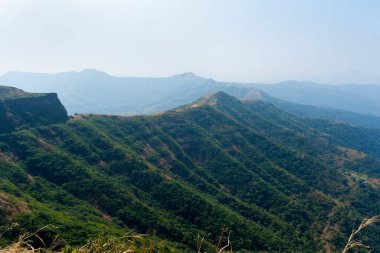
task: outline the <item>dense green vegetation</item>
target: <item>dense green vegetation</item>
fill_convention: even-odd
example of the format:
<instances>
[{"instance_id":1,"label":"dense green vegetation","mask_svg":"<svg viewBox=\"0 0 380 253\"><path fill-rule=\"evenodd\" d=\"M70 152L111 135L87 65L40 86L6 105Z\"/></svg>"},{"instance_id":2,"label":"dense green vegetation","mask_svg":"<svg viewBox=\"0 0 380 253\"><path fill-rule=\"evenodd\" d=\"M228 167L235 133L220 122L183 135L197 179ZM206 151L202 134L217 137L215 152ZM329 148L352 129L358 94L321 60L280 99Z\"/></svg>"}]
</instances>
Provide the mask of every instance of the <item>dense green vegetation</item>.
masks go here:
<instances>
[{"instance_id":1,"label":"dense green vegetation","mask_svg":"<svg viewBox=\"0 0 380 253\"><path fill-rule=\"evenodd\" d=\"M194 242L198 234L206 239L205 248L212 246L223 228L230 230L234 249L268 252L320 252L342 248L354 224L365 216L380 213L380 201L378 171L380 144L364 140L380 135L379 131L343 125L336 130L336 123L298 118L264 102L256 101L244 103L224 93L215 93L191 104L159 115L128 117L89 115L78 115L65 123L21 129L0 135L0 204L1 225L3 230L13 222L20 223L17 228L3 237L4 243L24 231L32 231L47 224L54 224L64 240L75 245L102 234L119 235L133 229L143 233L155 233L161 237L189 249L194 249ZM380 250L380 239L371 236L376 250ZM380 228L372 227L367 235L378 233ZM54 238L54 233L47 233L43 237Z\"/></svg>"}]
</instances>

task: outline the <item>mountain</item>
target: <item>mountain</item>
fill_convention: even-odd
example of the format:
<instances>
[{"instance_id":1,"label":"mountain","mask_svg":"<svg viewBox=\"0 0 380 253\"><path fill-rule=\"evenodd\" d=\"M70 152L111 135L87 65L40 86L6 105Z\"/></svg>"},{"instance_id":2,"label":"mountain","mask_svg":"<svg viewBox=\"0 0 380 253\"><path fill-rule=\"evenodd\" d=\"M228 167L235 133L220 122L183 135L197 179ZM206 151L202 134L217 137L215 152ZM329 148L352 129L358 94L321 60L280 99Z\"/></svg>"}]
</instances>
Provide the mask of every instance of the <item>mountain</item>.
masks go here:
<instances>
[{"instance_id":1,"label":"mountain","mask_svg":"<svg viewBox=\"0 0 380 253\"><path fill-rule=\"evenodd\" d=\"M315 106L330 107L342 110L355 112L361 114L367 114L376 116L380 116L380 85L357 85L353 84L333 85L324 85L308 82L288 81L270 85L252 85L267 93L272 96L291 102L302 104Z\"/></svg>"},{"instance_id":2,"label":"mountain","mask_svg":"<svg viewBox=\"0 0 380 253\"><path fill-rule=\"evenodd\" d=\"M69 72L54 74L44 74L20 72L10 72L0 77L0 84L13 85L32 92L56 92L70 114L79 113L111 114L122 115L150 114L165 111L189 103L207 94L219 91L223 91L240 99L260 99L269 102L286 111L302 116L324 118L348 123L361 126L380 128L380 117L351 112L346 110L357 111L356 103L367 105L370 99L359 99L355 97L363 97L367 86L363 86L363 94L359 96L350 94L357 89L353 85L348 97L339 91L338 97L344 98L336 100L330 96L325 96L329 99L322 100L312 94L317 94L314 90L308 91L304 94L303 84L301 82L298 90L293 90L298 84L287 89L287 83L275 85L255 85L261 89L254 88L252 84L246 84L219 82L197 76L192 73L186 73L165 78L125 77L117 77L95 70L86 70L79 72ZM341 110L332 107L336 106L330 103L343 100L348 100L352 102L352 106L347 109L344 105ZM372 112L376 105L366 107L360 110L366 114ZM314 101L317 106L306 106ZM330 86L320 86L321 91ZM373 86L374 91L369 92L375 94L377 86ZM298 96L306 99L294 99ZM318 104L312 99L317 99ZM279 98L287 99L288 101Z\"/></svg>"},{"instance_id":3,"label":"mountain","mask_svg":"<svg viewBox=\"0 0 380 253\"><path fill-rule=\"evenodd\" d=\"M222 229L230 230L234 249L255 252L328 252L340 249L355 223L365 216L380 213L380 178L379 174L380 157L379 130L357 127L325 120L301 118L285 112L268 103L258 100L242 101L223 92L219 92L203 97L192 103L163 113L149 116L129 116L74 115L68 122L22 129L0 135L0 204L1 227L16 221L20 226L7 236L11 239L26 230L32 231L48 223L56 226L58 231L67 242L76 244L98 235L102 230L109 234L120 234L131 229L144 233L150 231L170 241L191 249L198 234L206 239L205 248L215 242ZM380 228L374 226L368 233L375 251L379 250L380 242L377 236ZM44 238L54 238L54 232L45 233Z\"/></svg>"},{"instance_id":4,"label":"mountain","mask_svg":"<svg viewBox=\"0 0 380 253\"><path fill-rule=\"evenodd\" d=\"M121 115L140 114L146 114L164 111L191 102L204 95L213 92L226 89L239 91L239 87L231 87L227 84L222 85L211 79L202 78L197 76L192 73L186 73L169 77L161 78L129 77L115 77L99 71L93 70L85 70L80 72L70 72L54 74L40 74L20 72L10 72L0 77L0 84L4 84L16 86L25 90L35 92L56 92L67 109L69 114L80 113L115 114Z\"/></svg>"},{"instance_id":5,"label":"mountain","mask_svg":"<svg viewBox=\"0 0 380 253\"><path fill-rule=\"evenodd\" d=\"M380 117L375 116L371 115L361 114L349 111L341 110L330 107L320 106L313 106L295 103L290 102L272 97L268 96L263 100L270 103L285 111L299 116L306 117L325 119L346 123L353 125L366 127L373 128L380 128Z\"/></svg>"},{"instance_id":6,"label":"mountain","mask_svg":"<svg viewBox=\"0 0 380 253\"><path fill-rule=\"evenodd\" d=\"M20 126L34 126L44 124L50 124L64 122L68 119L67 112L59 100L56 94L52 93L48 94L34 93L28 93L12 87L0 86L0 133L11 131Z\"/></svg>"}]
</instances>

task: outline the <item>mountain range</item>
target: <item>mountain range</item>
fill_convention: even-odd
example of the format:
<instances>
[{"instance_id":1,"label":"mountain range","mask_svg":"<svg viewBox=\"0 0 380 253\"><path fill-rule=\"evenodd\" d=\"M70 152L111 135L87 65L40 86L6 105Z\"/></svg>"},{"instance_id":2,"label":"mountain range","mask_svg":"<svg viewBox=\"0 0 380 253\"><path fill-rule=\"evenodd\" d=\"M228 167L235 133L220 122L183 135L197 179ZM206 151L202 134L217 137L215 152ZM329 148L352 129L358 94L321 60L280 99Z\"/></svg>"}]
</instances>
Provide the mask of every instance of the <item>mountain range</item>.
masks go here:
<instances>
[{"instance_id":1,"label":"mountain range","mask_svg":"<svg viewBox=\"0 0 380 253\"><path fill-rule=\"evenodd\" d=\"M56 231L67 242L73 245L80 244L102 233L120 235L132 229L142 233L150 231L183 249L191 250L198 235L205 238L204 250L210 251L221 230L231 231L231 239L235 250L255 252L335 252L342 248L354 225L364 217L380 213L380 129L355 126L324 119L300 117L282 110L272 104L259 99L240 100L222 91L200 97L191 103L155 115L127 116L78 114L59 122L48 122L53 114L45 114L46 120L36 124L25 119L24 126L0 134L0 225L2 229L15 222L19 226L1 238L0 244L26 231L32 231L47 224L54 224L58 230L43 233L44 240L54 240ZM379 227L375 226L366 233L375 251L380 251ZM21 94L15 101L37 96L18 91L12 94Z\"/></svg>"},{"instance_id":2,"label":"mountain range","mask_svg":"<svg viewBox=\"0 0 380 253\"><path fill-rule=\"evenodd\" d=\"M86 113L120 115L150 114L165 111L189 103L207 94L219 91L223 91L240 99L260 99L269 102L286 111L301 116L323 118L369 127L380 127L380 86L374 85L320 85L312 83L291 81L270 85L230 83L217 81L200 77L192 73L186 73L164 78L129 77L117 77L95 70L86 70L79 72L68 72L53 74L44 74L21 72L10 72L0 77L0 85L15 86L30 92L56 92L70 114L79 113Z\"/></svg>"},{"instance_id":3,"label":"mountain range","mask_svg":"<svg viewBox=\"0 0 380 253\"><path fill-rule=\"evenodd\" d=\"M284 100L307 105L328 107L365 114L380 116L380 85L360 84L325 85L308 82L288 81L270 85L255 85L253 86L273 96Z\"/></svg>"}]
</instances>

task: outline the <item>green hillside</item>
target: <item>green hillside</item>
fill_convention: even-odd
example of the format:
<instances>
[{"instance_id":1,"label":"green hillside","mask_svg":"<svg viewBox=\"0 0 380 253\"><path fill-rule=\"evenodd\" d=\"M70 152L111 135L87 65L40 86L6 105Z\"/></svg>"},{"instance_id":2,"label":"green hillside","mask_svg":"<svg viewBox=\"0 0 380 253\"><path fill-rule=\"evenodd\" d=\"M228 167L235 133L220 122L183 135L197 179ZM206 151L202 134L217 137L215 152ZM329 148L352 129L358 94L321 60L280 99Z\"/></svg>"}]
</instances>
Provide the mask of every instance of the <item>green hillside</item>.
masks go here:
<instances>
[{"instance_id":1,"label":"green hillside","mask_svg":"<svg viewBox=\"0 0 380 253\"><path fill-rule=\"evenodd\" d=\"M258 252L327 252L341 248L353 226L365 216L380 213L379 175L380 147L378 142L365 142L364 138L380 135L378 131L344 125L336 132L336 123L298 118L282 111L270 104L259 101L244 102L220 92L205 97L189 105L159 115L128 117L89 115L78 115L65 123L28 128L0 135L0 203L6 203L1 206L0 213L3 229L13 222L20 223L19 227L4 237L4 241L26 230L33 230L47 224L54 224L63 238L70 244L80 244L103 233L118 235L132 229L142 233L150 232L192 250L198 234L206 238L205 248L214 243L223 228L230 230L234 249ZM375 235L380 228L373 227L368 233L370 244L380 251L380 240ZM51 232L45 234L46 239L55 237Z\"/></svg>"}]
</instances>

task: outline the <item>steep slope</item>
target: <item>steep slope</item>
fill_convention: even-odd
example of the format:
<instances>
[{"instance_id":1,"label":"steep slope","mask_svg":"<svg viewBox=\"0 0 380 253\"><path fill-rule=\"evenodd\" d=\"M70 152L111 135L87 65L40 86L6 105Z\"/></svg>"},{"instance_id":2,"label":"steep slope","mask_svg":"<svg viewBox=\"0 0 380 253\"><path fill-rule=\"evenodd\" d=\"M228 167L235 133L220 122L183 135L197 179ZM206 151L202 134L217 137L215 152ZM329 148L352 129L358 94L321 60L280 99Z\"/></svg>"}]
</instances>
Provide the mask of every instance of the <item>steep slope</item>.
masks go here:
<instances>
[{"instance_id":1,"label":"steep slope","mask_svg":"<svg viewBox=\"0 0 380 253\"><path fill-rule=\"evenodd\" d=\"M56 94L52 93L48 94L27 93L18 89L10 87L0 86L0 118L1 122L0 127L0 133L11 131L20 126L34 126L44 124L52 124L61 122L65 122L68 118L66 110L60 102Z\"/></svg>"},{"instance_id":2,"label":"steep slope","mask_svg":"<svg viewBox=\"0 0 380 253\"><path fill-rule=\"evenodd\" d=\"M268 85L256 86L275 96L271 96L254 87L255 85L247 84L220 82L210 79L203 78L190 73L186 73L165 78L123 77L116 77L94 70L86 70L79 72L69 72L54 74L42 74L19 72L10 72L0 77L0 84L13 85L28 91L39 92L57 92L60 98L70 114L79 113L94 113L123 115L150 114L165 111L191 102L207 94L219 91L223 91L240 99L262 99L273 104L282 109L297 115L312 117L324 118L361 126L380 128L380 117L352 113L346 109L355 110L357 97L361 97L360 104L367 105L363 98L366 93L375 94L369 101L376 96L376 85L370 89L365 86L355 87L357 86L339 86L342 90L338 90L336 85L322 102L319 94L325 92L331 86L322 86L318 88L319 93L312 89L304 89L302 83L289 87L288 83L283 83L276 85ZM346 111L330 108L333 103L344 101L351 101L353 107L343 107ZM310 106L289 102L274 97L278 96L294 102L309 104L316 99L320 102L315 106ZM372 109L363 111L367 115ZM311 94L318 94L310 100ZM343 89L347 87L347 92ZM354 94L354 90L359 90ZM304 98L302 100L296 98Z\"/></svg>"},{"instance_id":3,"label":"steep slope","mask_svg":"<svg viewBox=\"0 0 380 253\"><path fill-rule=\"evenodd\" d=\"M76 221L86 216L82 223L77 224L75 233L65 228L67 221L61 221L58 227L63 233L66 240L77 241L92 235L94 226L86 231L83 222L100 226L108 221L108 227L114 230L133 228L141 232L153 229L159 235L173 241L193 247L193 241L199 233L209 242L214 242L222 227L231 229L234 249L268 252L320 252L327 249L336 249L342 245L354 222L365 215L380 213L379 207L380 199L378 179L374 174L366 174L364 168L368 164L343 142L347 136L336 135L327 127L323 128L280 110L270 104L259 101L242 102L224 93L219 92L202 98L191 104L159 115L128 117L85 115L78 115L66 123L38 127L0 135L1 179L11 186L0 189L10 196L16 196L14 189L18 189L21 200L25 202L31 214L40 213L43 205ZM21 223L22 227L31 229L45 222L54 223L54 215L49 211L35 217L31 223ZM364 155L376 162L378 158L369 151ZM8 223L14 220L25 221L24 217L9 217ZM38 202L39 209L31 206L34 201ZM367 129L355 128L362 133L366 133ZM339 224L340 230L334 230L334 224ZM379 240L371 244L380 247ZM344 125L348 130L354 127Z\"/></svg>"}]
</instances>

